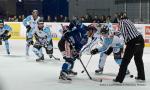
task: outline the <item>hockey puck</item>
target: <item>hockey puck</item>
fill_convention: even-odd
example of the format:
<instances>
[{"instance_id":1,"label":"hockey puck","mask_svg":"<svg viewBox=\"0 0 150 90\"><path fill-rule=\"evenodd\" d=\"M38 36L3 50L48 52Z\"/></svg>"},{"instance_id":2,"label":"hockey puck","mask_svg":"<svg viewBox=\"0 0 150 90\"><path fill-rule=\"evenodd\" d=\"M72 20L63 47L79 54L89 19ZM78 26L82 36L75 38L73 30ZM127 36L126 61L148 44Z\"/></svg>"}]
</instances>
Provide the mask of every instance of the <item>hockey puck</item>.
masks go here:
<instances>
[{"instance_id":1,"label":"hockey puck","mask_svg":"<svg viewBox=\"0 0 150 90\"><path fill-rule=\"evenodd\" d=\"M84 73L84 71L81 71L81 73Z\"/></svg>"},{"instance_id":2,"label":"hockey puck","mask_svg":"<svg viewBox=\"0 0 150 90\"><path fill-rule=\"evenodd\" d=\"M133 78L135 76L131 75L130 74L130 78Z\"/></svg>"},{"instance_id":3,"label":"hockey puck","mask_svg":"<svg viewBox=\"0 0 150 90\"><path fill-rule=\"evenodd\" d=\"M102 82L102 79L100 79L100 82Z\"/></svg>"}]
</instances>

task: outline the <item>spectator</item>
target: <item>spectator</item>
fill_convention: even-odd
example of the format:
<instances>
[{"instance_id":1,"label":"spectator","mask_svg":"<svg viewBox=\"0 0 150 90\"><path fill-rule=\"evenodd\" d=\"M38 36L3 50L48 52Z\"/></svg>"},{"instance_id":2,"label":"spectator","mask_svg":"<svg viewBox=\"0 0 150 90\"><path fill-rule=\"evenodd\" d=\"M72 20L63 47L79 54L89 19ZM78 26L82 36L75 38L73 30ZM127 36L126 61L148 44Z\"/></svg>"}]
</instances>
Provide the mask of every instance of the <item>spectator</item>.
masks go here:
<instances>
[{"instance_id":1,"label":"spectator","mask_svg":"<svg viewBox=\"0 0 150 90\"><path fill-rule=\"evenodd\" d=\"M69 20L67 16L64 17L64 22L69 22Z\"/></svg>"},{"instance_id":2,"label":"spectator","mask_svg":"<svg viewBox=\"0 0 150 90\"><path fill-rule=\"evenodd\" d=\"M13 19L14 22L18 22L18 20L17 16L14 16Z\"/></svg>"},{"instance_id":3,"label":"spectator","mask_svg":"<svg viewBox=\"0 0 150 90\"><path fill-rule=\"evenodd\" d=\"M119 17L117 12L114 16L113 24L114 23L118 23L119 21L118 17Z\"/></svg>"},{"instance_id":4,"label":"spectator","mask_svg":"<svg viewBox=\"0 0 150 90\"><path fill-rule=\"evenodd\" d=\"M100 18L99 20L98 16L94 16L94 18L92 22L95 23L99 23L100 22Z\"/></svg>"},{"instance_id":5,"label":"spectator","mask_svg":"<svg viewBox=\"0 0 150 90\"><path fill-rule=\"evenodd\" d=\"M18 17L18 22L22 22L22 16L20 14Z\"/></svg>"},{"instance_id":6,"label":"spectator","mask_svg":"<svg viewBox=\"0 0 150 90\"><path fill-rule=\"evenodd\" d=\"M113 22L111 20L111 16L107 16L106 21L107 22Z\"/></svg>"},{"instance_id":7,"label":"spectator","mask_svg":"<svg viewBox=\"0 0 150 90\"><path fill-rule=\"evenodd\" d=\"M23 16L22 14L22 20L26 19L25 18L24 14Z\"/></svg>"},{"instance_id":8,"label":"spectator","mask_svg":"<svg viewBox=\"0 0 150 90\"><path fill-rule=\"evenodd\" d=\"M51 22L51 16L49 14L47 17L47 22Z\"/></svg>"},{"instance_id":9,"label":"spectator","mask_svg":"<svg viewBox=\"0 0 150 90\"><path fill-rule=\"evenodd\" d=\"M54 22L58 22L58 19L56 15L54 18Z\"/></svg>"},{"instance_id":10,"label":"spectator","mask_svg":"<svg viewBox=\"0 0 150 90\"><path fill-rule=\"evenodd\" d=\"M64 22L64 17L65 16L62 15L58 16L58 22Z\"/></svg>"}]
</instances>

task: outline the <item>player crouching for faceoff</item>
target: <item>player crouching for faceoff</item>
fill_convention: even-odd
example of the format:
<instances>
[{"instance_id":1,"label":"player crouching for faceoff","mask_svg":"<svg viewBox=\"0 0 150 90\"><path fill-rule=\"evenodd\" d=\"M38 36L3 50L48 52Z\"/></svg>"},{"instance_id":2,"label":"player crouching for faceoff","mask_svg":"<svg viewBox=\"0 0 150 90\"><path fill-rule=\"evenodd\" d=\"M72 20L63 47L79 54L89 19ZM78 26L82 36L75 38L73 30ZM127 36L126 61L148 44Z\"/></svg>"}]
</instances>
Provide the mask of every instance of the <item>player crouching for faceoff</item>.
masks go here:
<instances>
[{"instance_id":1,"label":"player crouching for faceoff","mask_svg":"<svg viewBox=\"0 0 150 90\"><path fill-rule=\"evenodd\" d=\"M64 80L73 80L68 76L71 75L77 75L77 72L74 72L73 69L75 61L75 60L80 58L80 51L85 44L86 44L88 39L87 32L87 26L86 26L81 22L77 20L72 20L74 21L71 21L70 25L64 29L63 34L60 41L59 41L58 45L59 49L61 52L63 56L63 58L65 61L65 63L63 63L61 72L60 73L59 79Z\"/></svg>"},{"instance_id":2,"label":"player crouching for faceoff","mask_svg":"<svg viewBox=\"0 0 150 90\"><path fill-rule=\"evenodd\" d=\"M103 40L102 47L93 49L91 52L92 55L96 54L100 52L101 52L100 54L100 58L98 68L100 69L95 70L95 73L98 74L98 73L101 74L103 73L103 69L106 61L107 56L111 54L113 52L115 62L120 66L122 61L122 55L124 43L122 41L119 37L120 36L115 35L115 33L109 34L110 32L108 31L110 31L108 27L105 25L103 26L102 27L100 31L100 33L103 38ZM130 73L128 69L126 73L127 74L129 74Z\"/></svg>"},{"instance_id":3,"label":"player crouching for faceoff","mask_svg":"<svg viewBox=\"0 0 150 90\"><path fill-rule=\"evenodd\" d=\"M71 75L77 75L77 72L75 72L71 69L73 69L75 60L81 57L81 51L80 51L82 47L86 44L87 44L87 41L88 37L91 37L93 28L91 30L91 27L83 26L82 25L82 30L80 27L80 30L77 26L76 30L69 30L69 26L66 26L64 29L62 38L61 39L58 44L58 46L60 50L63 55L63 57L65 61L66 62L62 65L62 69L60 73L59 79L64 80L73 80L68 76ZM79 46L75 44L71 44L74 42L78 42L78 44L82 44L80 49L78 49L74 46ZM69 33L67 32L70 32L70 36L68 37L67 33L68 35ZM83 35L81 38L81 32ZM84 43L80 41L84 41L86 43ZM86 32L82 32L83 31L84 31ZM67 39L69 38L70 40ZM67 34L67 38L66 36Z\"/></svg>"},{"instance_id":4,"label":"player crouching for faceoff","mask_svg":"<svg viewBox=\"0 0 150 90\"><path fill-rule=\"evenodd\" d=\"M2 41L6 42L5 43L6 51L8 55L10 54L9 45L9 44L8 40L11 36L10 32L12 31L11 27L6 24L4 24L4 20L2 19L0 19L0 45L2 45Z\"/></svg>"},{"instance_id":5,"label":"player crouching for faceoff","mask_svg":"<svg viewBox=\"0 0 150 90\"><path fill-rule=\"evenodd\" d=\"M49 27L44 27L44 23L42 19L38 21L38 25L36 29L33 34L33 35L35 38L35 42L33 46L33 51L39 58L35 60L38 61L44 60L44 54L42 52L42 47L45 48L46 52L49 56L51 59L52 57L53 52L53 48L52 37L51 32Z\"/></svg>"}]
</instances>

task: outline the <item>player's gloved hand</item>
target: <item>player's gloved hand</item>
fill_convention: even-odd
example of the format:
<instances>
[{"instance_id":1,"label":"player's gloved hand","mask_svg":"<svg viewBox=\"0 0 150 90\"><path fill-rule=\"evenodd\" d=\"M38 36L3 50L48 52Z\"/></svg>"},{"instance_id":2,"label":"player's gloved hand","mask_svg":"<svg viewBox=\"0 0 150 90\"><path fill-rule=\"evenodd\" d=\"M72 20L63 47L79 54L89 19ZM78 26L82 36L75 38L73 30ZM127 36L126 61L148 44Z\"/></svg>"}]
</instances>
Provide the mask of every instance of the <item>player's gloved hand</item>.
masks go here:
<instances>
[{"instance_id":1,"label":"player's gloved hand","mask_svg":"<svg viewBox=\"0 0 150 90\"><path fill-rule=\"evenodd\" d=\"M31 26L29 25L26 26L27 31L28 33L31 29Z\"/></svg>"},{"instance_id":2,"label":"player's gloved hand","mask_svg":"<svg viewBox=\"0 0 150 90\"><path fill-rule=\"evenodd\" d=\"M76 58L80 58L80 53L79 53L75 51L73 54L73 57Z\"/></svg>"},{"instance_id":3,"label":"player's gloved hand","mask_svg":"<svg viewBox=\"0 0 150 90\"><path fill-rule=\"evenodd\" d=\"M65 32L64 34L64 38L67 39L69 38L70 34L70 32Z\"/></svg>"},{"instance_id":4,"label":"player's gloved hand","mask_svg":"<svg viewBox=\"0 0 150 90\"><path fill-rule=\"evenodd\" d=\"M97 48L96 48L94 49L90 52L92 55L99 53L97 52L99 52Z\"/></svg>"},{"instance_id":5,"label":"player's gloved hand","mask_svg":"<svg viewBox=\"0 0 150 90\"><path fill-rule=\"evenodd\" d=\"M7 36L5 35L7 34L2 34L1 36L0 34L0 38L2 39Z\"/></svg>"},{"instance_id":6,"label":"player's gloved hand","mask_svg":"<svg viewBox=\"0 0 150 90\"><path fill-rule=\"evenodd\" d=\"M12 35L8 35L4 37L3 38L4 41L9 39L11 36Z\"/></svg>"},{"instance_id":7,"label":"player's gloved hand","mask_svg":"<svg viewBox=\"0 0 150 90\"><path fill-rule=\"evenodd\" d=\"M28 44L33 45L34 43L34 41L32 40L28 42Z\"/></svg>"}]
</instances>

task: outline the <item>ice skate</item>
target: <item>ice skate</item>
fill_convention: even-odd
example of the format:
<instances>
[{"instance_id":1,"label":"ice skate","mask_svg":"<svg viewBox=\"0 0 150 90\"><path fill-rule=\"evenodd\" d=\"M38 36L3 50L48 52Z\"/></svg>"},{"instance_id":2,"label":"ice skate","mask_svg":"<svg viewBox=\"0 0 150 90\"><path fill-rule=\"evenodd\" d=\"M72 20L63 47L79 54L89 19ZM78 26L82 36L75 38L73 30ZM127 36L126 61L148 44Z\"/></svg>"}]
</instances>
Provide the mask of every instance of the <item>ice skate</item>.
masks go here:
<instances>
[{"instance_id":1,"label":"ice skate","mask_svg":"<svg viewBox=\"0 0 150 90\"><path fill-rule=\"evenodd\" d=\"M71 76L71 75L75 75L73 76L77 75L77 72L75 72L72 70L70 70L68 74Z\"/></svg>"},{"instance_id":2,"label":"ice skate","mask_svg":"<svg viewBox=\"0 0 150 90\"><path fill-rule=\"evenodd\" d=\"M43 56L35 60L38 62L39 61L43 61L44 59L44 54Z\"/></svg>"},{"instance_id":3,"label":"ice skate","mask_svg":"<svg viewBox=\"0 0 150 90\"><path fill-rule=\"evenodd\" d=\"M102 74L103 72L103 68L98 68L100 69L95 70L95 74Z\"/></svg>"},{"instance_id":4,"label":"ice skate","mask_svg":"<svg viewBox=\"0 0 150 90\"><path fill-rule=\"evenodd\" d=\"M67 80L71 81L72 79L67 76L69 75L65 72L63 72L61 71L59 78L61 80Z\"/></svg>"}]
</instances>

